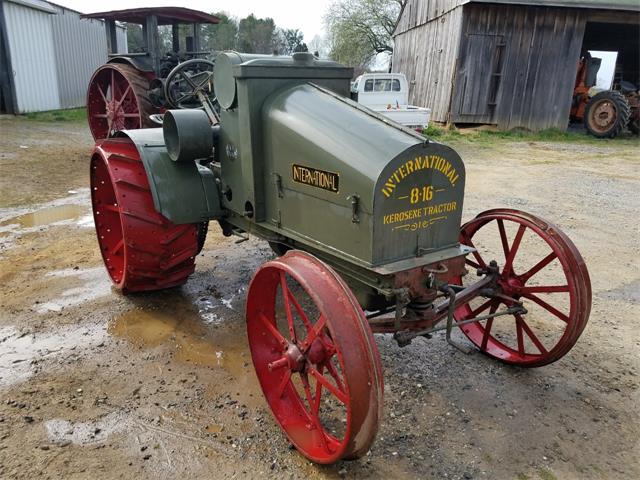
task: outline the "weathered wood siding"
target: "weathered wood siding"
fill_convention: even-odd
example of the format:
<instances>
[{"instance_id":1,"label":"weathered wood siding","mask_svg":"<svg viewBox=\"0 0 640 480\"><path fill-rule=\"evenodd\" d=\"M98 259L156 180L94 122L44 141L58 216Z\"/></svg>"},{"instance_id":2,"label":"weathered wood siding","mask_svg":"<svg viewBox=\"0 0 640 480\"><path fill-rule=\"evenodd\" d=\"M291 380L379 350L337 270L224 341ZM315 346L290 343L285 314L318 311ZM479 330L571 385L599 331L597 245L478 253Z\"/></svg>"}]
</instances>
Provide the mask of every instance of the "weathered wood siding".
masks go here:
<instances>
[{"instance_id":1,"label":"weathered wood siding","mask_svg":"<svg viewBox=\"0 0 640 480\"><path fill-rule=\"evenodd\" d=\"M395 31L396 36L407 31L423 25L430 21L443 16L448 12L458 7L467 2L467 0L408 0L408 1L402 16L399 21Z\"/></svg>"},{"instance_id":2,"label":"weathered wood siding","mask_svg":"<svg viewBox=\"0 0 640 480\"><path fill-rule=\"evenodd\" d=\"M461 123L486 123L495 124L501 129L524 128L535 131L550 128L566 129L568 121L573 89L585 26L585 11L565 8L469 4L464 7L463 29L456 72L456 78L451 106L451 121Z\"/></svg>"},{"instance_id":3,"label":"weathered wood siding","mask_svg":"<svg viewBox=\"0 0 640 480\"><path fill-rule=\"evenodd\" d=\"M448 121L452 88L461 31L463 7L455 5L461 2L437 0L433 1L410 1L396 31L392 71L406 74L410 86L409 99L411 104L432 108L432 120L439 122Z\"/></svg>"}]
</instances>

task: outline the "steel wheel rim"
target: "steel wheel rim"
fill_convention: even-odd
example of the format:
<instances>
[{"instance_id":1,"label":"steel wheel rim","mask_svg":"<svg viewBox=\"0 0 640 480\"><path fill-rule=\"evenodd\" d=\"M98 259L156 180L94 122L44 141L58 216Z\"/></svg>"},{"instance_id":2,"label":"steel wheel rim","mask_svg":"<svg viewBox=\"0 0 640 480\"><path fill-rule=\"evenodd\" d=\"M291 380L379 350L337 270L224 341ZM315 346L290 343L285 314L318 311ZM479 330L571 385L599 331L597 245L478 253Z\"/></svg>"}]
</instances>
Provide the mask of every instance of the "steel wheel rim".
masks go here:
<instances>
[{"instance_id":1,"label":"steel wheel rim","mask_svg":"<svg viewBox=\"0 0 640 480\"><path fill-rule=\"evenodd\" d=\"M106 159L99 155L94 155L91 160L91 167L90 184L92 197L94 221L101 253L109 275L116 285L120 285L123 280L126 269L126 259L123 229L119 207L113 182L109 170Z\"/></svg>"},{"instance_id":2,"label":"steel wheel rim","mask_svg":"<svg viewBox=\"0 0 640 480\"><path fill-rule=\"evenodd\" d=\"M591 128L600 133L604 133L611 129L611 128L615 123L617 119L617 110L615 104L611 101L607 99L602 99L594 104L591 108L592 113L588 119Z\"/></svg>"},{"instance_id":3,"label":"steel wheel rim","mask_svg":"<svg viewBox=\"0 0 640 480\"><path fill-rule=\"evenodd\" d=\"M531 305L536 304L557 321L565 324L562 336L551 346L544 344L526 320L526 315L513 315L516 332L517 344L516 349L491 335L493 320L464 325L461 330L483 353L508 363L523 366L541 366L557 360L570 350L584 329L590 310L591 292L588 274L582 258L570 240L555 227L531 215L512 210L493 210L480 215L463 226L460 238L461 243L474 246L472 238L480 229L497 223L505 256L505 264L501 264L499 284L505 293ZM548 255L540 259L526 272L504 271L507 260L507 247L509 252L516 245L511 264L517 255L526 229L530 230L547 244L550 250ZM566 290L559 288L564 286L527 286L527 282L555 261L560 263L566 282ZM473 310L468 303L456 309L455 318L459 322L479 315L493 313L501 306L509 306L506 302L489 299ZM566 293L569 297L569 313L562 312L547 301L540 298L539 293ZM518 223L518 231L524 227L517 244L515 238L505 246L504 221ZM489 260L474 252L473 259L467 259L467 264L474 268L480 267ZM527 339L538 351L534 353L527 352L524 344ZM506 323L510 320L495 319Z\"/></svg>"},{"instance_id":4,"label":"steel wheel rim","mask_svg":"<svg viewBox=\"0 0 640 480\"><path fill-rule=\"evenodd\" d=\"M140 102L134 87L130 81L116 65L107 64L97 70L90 81L87 96L88 115L90 128L95 139L107 138L117 131L128 129L138 129L143 127L143 114L140 107Z\"/></svg>"},{"instance_id":5,"label":"steel wheel rim","mask_svg":"<svg viewBox=\"0 0 640 480\"><path fill-rule=\"evenodd\" d=\"M344 458L356 458L368 450L374 439L381 411L382 387L377 349L371 344L364 328L351 330L357 344L347 351L344 342L345 325L352 321L359 326L365 315L352 305L352 293L344 294L346 286L330 269L310 255L297 251L291 251L281 258L265 264L256 273L250 285L247 303L248 339L254 365L262 390L275 418L291 442L301 453L314 462L329 464ZM310 345L307 339L297 342L298 350L304 353L305 373L317 381L308 388L303 380L304 393L298 392L291 379L296 374L302 378L305 374L295 370L300 366L290 359L298 353L290 347L288 332L282 332L277 328L275 305L276 295L282 296L283 279L296 281L318 308L321 317L308 319L315 329L323 320L325 328L319 329L321 333ZM319 406L327 397L341 402L345 410L344 431L340 439L330 433L320 417ZM326 289L324 284L313 289L313 282L321 277L335 295L331 307L325 309L327 298L321 298ZM336 358L339 365L337 374L341 381L336 380L335 372L326 372L331 358ZM304 308L295 296L290 298L291 312ZM342 324L338 325L334 319L336 309L343 311ZM329 382L320 384L318 376L309 369L309 364ZM333 347L334 353L318 352L325 346ZM284 341L273 334L273 327L284 337ZM309 273L309 278L302 277L300 272ZM337 388L339 395L329 387ZM318 397L318 385L321 393Z\"/></svg>"}]
</instances>

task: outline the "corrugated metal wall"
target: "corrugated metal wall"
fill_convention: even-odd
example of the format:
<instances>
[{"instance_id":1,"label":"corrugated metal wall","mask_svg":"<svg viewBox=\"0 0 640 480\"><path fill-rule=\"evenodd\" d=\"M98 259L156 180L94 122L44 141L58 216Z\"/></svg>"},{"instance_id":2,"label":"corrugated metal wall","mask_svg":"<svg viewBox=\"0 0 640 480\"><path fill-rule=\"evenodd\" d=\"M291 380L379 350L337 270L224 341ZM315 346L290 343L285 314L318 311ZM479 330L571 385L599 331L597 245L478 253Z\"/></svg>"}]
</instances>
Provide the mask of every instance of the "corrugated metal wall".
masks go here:
<instances>
[{"instance_id":1,"label":"corrugated metal wall","mask_svg":"<svg viewBox=\"0 0 640 480\"><path fill-rule=\"evenodd\" d=\"M99 20L80 19L80 13L52 4L47 4L54 13L49 13L5 0L2 4L4 9L14 80L18 113L23 113L85 106L86 92L89 81L95 69L107 61L107 47L104 23ZM127 52L126 28L117 28L119 52Z\"/></svg>"},{"instance_id":2,"label":"corrugated metal wall","mask_svg":"<svg viewBox=\"0 0 640 480\"><path fill-rule=\"evenodd\" d=\"M14 76L15 92L18 113L56 109L60 108L60 104L51 19L51 14L35 9L6 1L2 3L4 10L11 63Z\"/></svg>"},{"instance_id":3,"label":"corrugated metal wall","mask_svg":"<svg viewBox=\"0 0 640 480\"><path fill-rule=\"evenodd\" d=\"M95 69L107 61L107 47L104 23L99 20L81 19L78 13L58 6L54 6L57 12L51 19L59 90L60 108L67 108L84 106L86 99L86 91L88 83ZM126 29L118 28L118 45L120 51L126 50Z\"/></svg>"},{"instance_id":4,"label":"corrugated metal wall","mask_svg":"<svg viewBox=\"0 0 640 480\"><path fill-rule=\"evenodd\" d=\"M460 48L451 121L465 123L492 123L503 129L524 128L536 131L549 128L565 129L567 125L573 89L585 26L586 12L575 9L561 8L471 4L464 7L464 32Z\"/></svg>"},{"instance_id":5,"label":"corrugated metal wall","mask_svg":"<svg viewBox=\"0 0 640 480\"><path fill-rule=\"evenodd\" d=\"M415 105L432 108L432 120L445 123L448 119L456 60L458 53L461 28L463 7L457 7L435 20L423 23L428 16L441 13L445 5L437 5L453 2L423 2L409 2L405 14L406 18L403 28L407 28L401 34L396 33L392 68L394 72L404 73L410 85L410 102ZM430 11L428 5L433 7Z\"/></svg>"}]
</instances>

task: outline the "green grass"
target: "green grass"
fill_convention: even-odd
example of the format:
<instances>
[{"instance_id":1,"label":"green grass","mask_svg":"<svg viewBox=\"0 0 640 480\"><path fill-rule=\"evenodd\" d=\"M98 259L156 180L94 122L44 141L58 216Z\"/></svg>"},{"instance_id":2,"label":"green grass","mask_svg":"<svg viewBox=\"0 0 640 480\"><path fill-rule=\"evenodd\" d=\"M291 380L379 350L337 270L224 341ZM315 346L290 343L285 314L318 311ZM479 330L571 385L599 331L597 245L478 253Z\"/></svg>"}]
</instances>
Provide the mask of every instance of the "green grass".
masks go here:
<instances>
[{"instance_id":1,"label":"green grass","mask_svg":"<svg viewBox=\"0 0 640 480\"><path fill-rule=\"evenodd\" d=\"M541 480L557 480L557 478L551 470L547 468L540 468L537 472Z\"/></svg>"},{"instance_id":2,"label":"green grass","mask_svg":"<svg viewBox=\"0 0 640 480\"><path fill-rule=\"evenodd\" d=\"M445 127L432 124L423 131L423 135L445 143L450 141L480 144L486 144L498 141L554 142L577 143L589 143L603 145L611 143L626 145L634 145L639 143L638 136L627 134L614 139L599 139L587 134L586 131L561 131L557 129L550 129L537 132L531 132L517 129L509 131L498 131L483 129L471 129L459 130L455 126Z\"/></svg>"},{"instance_id":3,"label":"green grass","mask_svg":"<svg viewBox=\"0 0 640 480\"><path fill-rule=\"evenodd\" d=\"M25 115L28 120L44 122L85 122L87 118L86 113L86 108L82 107L82 108L60 110L56 110L41 112L36 112L28 113Z\"/></svg>"}]
</instances>

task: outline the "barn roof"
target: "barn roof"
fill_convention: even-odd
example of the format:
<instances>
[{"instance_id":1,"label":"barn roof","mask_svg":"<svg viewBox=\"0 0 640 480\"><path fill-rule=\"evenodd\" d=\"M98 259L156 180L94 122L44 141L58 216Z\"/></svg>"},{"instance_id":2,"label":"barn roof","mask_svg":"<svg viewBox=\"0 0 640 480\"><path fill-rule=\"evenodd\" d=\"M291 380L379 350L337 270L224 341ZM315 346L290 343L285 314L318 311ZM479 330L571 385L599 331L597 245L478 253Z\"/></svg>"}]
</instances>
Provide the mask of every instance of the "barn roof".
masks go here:
<instances>
[{"instance_id":1,"label":"barn roof","mask_svg":"<svg viewBox=\"0 0 640 480\"><path fill-rule=\"evenodd\" d=\"M525 5L542 6L569 7L574 8L599 9L630 11L635 11L640 12L640 1L636 0L547 0L468 0L462 3L484 3Z\"/></svg>"},{"instance_id":2,"label":"barn roof","mask_svg":"<svg viewBox=\"0 0 640 480\"><path fill-rule=\"evenodd\" d=\"M169 25L175 23L194 23L215 24L219 23L219 18L201 11L180 7L154 7L150 8L138 8L85 14L80 17L85 18L91 18L143 24L147 16L156 15L158 19L158 25Z\"/></svg>"}]
</instances>

